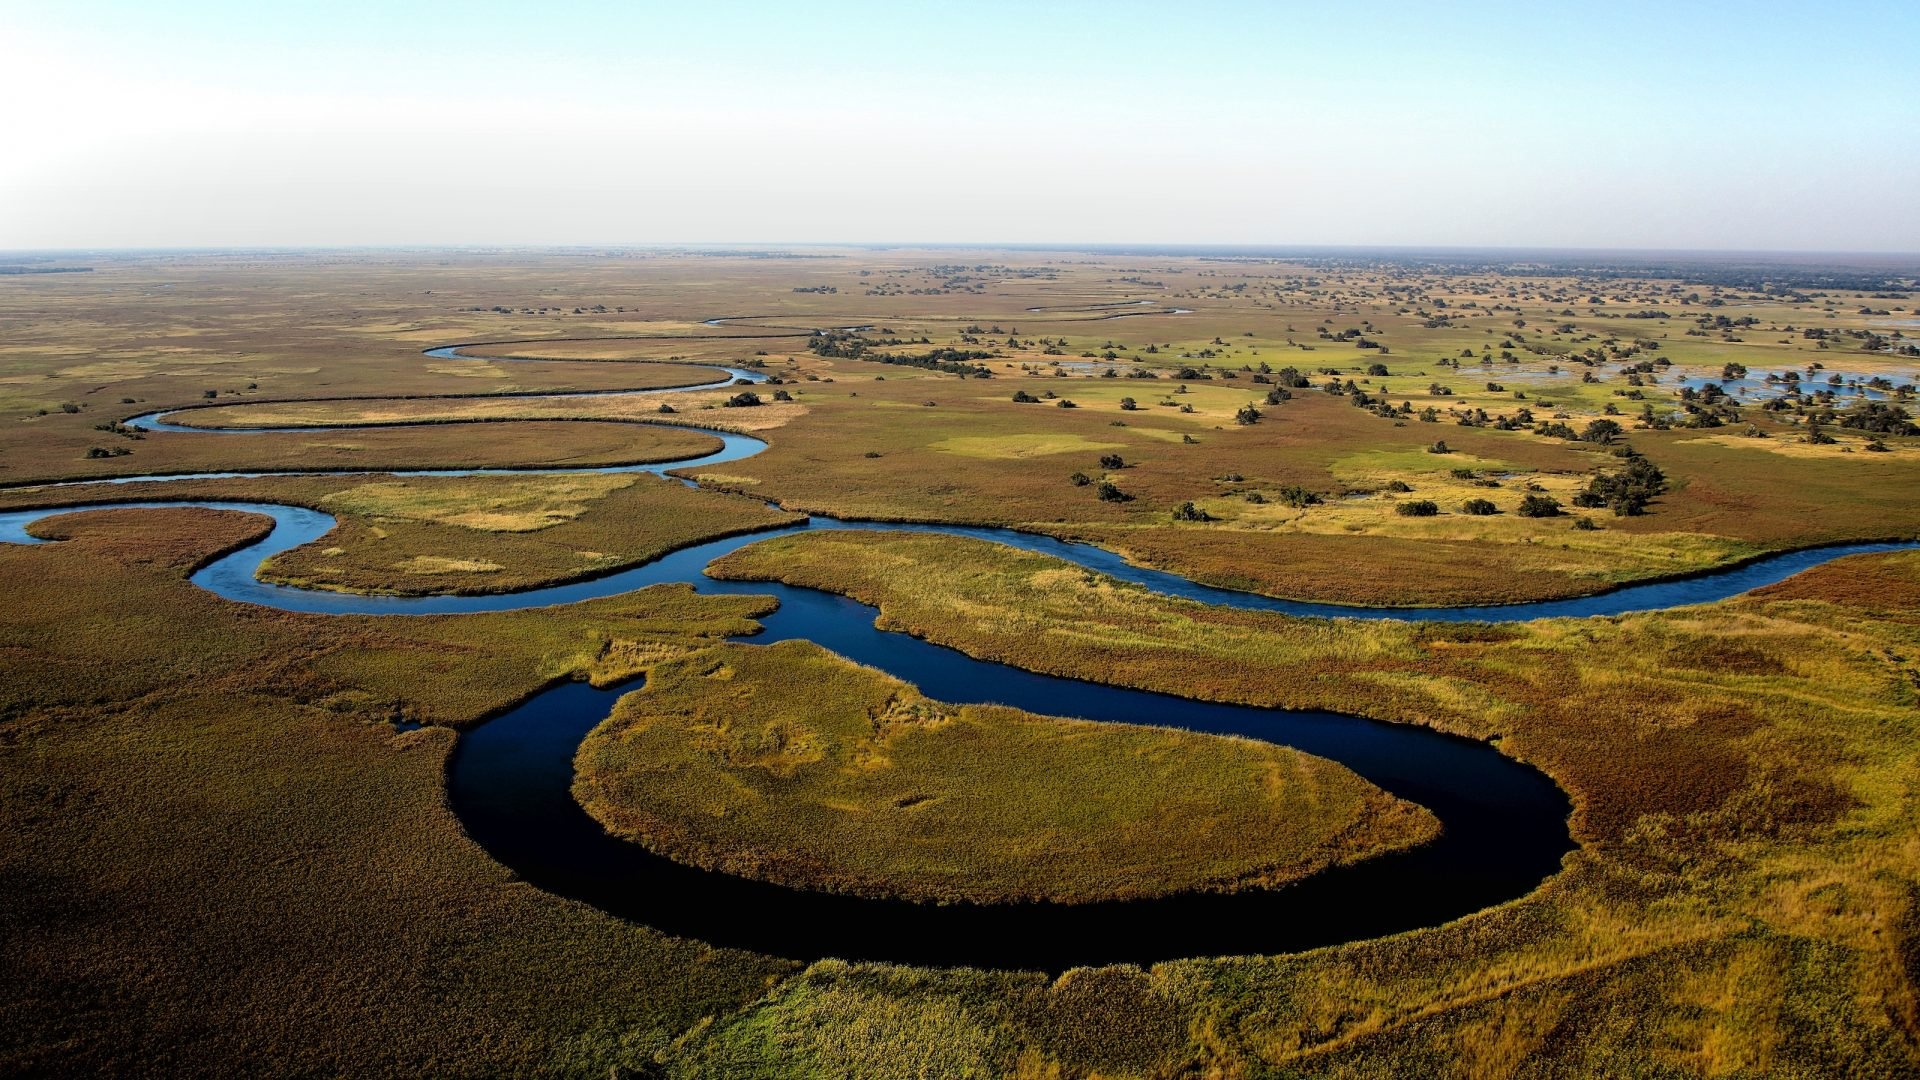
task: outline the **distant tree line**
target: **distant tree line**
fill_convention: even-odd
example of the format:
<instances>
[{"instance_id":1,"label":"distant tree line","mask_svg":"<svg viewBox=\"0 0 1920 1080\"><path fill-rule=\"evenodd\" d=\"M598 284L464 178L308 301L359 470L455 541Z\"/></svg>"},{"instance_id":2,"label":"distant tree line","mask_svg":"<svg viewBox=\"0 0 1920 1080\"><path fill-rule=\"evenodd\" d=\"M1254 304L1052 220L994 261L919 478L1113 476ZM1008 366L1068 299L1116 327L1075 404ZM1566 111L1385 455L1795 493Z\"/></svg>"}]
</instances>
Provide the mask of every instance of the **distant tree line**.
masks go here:
<instances>
[{"instance_id":1,"label":"distant tree line","mask_svg":"<svg viewBox=\"0 0 1920 1080\"><path fill-rule=\"evenodd\" d=\"M991 370L977 361L996 358L999 354L991 351L938 348L922 353L887 353L875 348L876 343L850 333L835 331L816 332L809 340L808 350L824 358L852 359L939 371L966 377L991 378Z\"/></svg>"}]
</instances>

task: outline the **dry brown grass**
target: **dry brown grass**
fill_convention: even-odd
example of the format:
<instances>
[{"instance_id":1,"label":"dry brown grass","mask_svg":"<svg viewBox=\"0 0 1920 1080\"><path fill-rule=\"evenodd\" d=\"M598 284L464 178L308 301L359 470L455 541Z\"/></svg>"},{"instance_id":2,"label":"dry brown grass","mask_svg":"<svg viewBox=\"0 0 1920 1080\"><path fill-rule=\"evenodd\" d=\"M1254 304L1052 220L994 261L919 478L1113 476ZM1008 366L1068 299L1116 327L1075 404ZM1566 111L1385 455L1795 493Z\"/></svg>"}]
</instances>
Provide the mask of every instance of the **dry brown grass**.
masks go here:
<instances>
[{"instance_id":1,"label":"dry brown grass","mask_svg":"<svg viewBox=\"0 0 1920 1080\"><path fill-rule=\"evenodd\" d=\"M0 608L0 923L0 1070L12 1074L238 1073L481 1074L538 1070L597 1072L644 1065L677 1034L754 997L790 965L662 936L541 895L501 870L464 836L444 802L442 778L454 732L438 727L396 735L390 719L467 723L570 673L627 674L632 657L747 628L756 602L660 589L554 611L463 618L373 619L299 616L224 602L181 580L207 554L257 534L259 519L194 510L97 513L48 523L64 544L0 548L9 602Z\"/></svg>"}]
</instances>

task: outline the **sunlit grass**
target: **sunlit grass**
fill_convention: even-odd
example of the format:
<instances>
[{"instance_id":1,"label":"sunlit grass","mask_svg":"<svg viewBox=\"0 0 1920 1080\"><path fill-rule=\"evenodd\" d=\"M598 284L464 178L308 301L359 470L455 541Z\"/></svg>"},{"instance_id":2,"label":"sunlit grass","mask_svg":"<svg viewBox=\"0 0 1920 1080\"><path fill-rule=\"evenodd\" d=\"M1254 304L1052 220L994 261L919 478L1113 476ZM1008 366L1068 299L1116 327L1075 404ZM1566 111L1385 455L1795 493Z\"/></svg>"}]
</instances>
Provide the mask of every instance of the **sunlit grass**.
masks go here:
<instances>
[{"instance_id":1,"label":"sunlit grass","mask_svg":"<svg viewBox=\"0 0 1920 1080\"><path fill-rule=\"evenodd\" d=\"M1919 557L1911 553L1844 559L1745 599L1670 613L1495 627L1304 621L1164 600L998 544L902 534L831 533L779 538L740 550L715 568L728 576L769 577L848 593L880 606L882 623L1022 667L1230 701L1339 708L1484 738L1546 770L1573 795L1579 849L1539 893L1450 925L1293 958L1174 962L1126 977L1132 1008L1167 1008L1185 1019L1181 1032L1135 1044L1142 1052L1229 1071L1252 1064L1297 1072L1439 1074L1460 1066L1502 1075L1528 1062L1561 1061L1578 1074L1746 1069L1768 1074L1830 1054L1860 1075L1901 1076L1912 1056L1900 1011L1912 985L1901 973L1920 931L1914 776L1920 775ZM829 1025L855 1024L984 992L972 973L926 979L907 990L891 969L821 965L709 1040L705 1054L745 1054L747 1033L813 1014L828 987L838 996ZM1022 1041L1039 1021L991 1013L974 1017L970 1040ZM853 1061L833 1040L796 1036L804 1052ZM1650 1016L1663 1017L1661 1041L1635 1035ZM1118 1018L1098 1009L1078 1012L1095 1029ZM1043 991L1000 987L994 997Z\"/></svg>"},{"instance_id":2,"label":"sunlit grass","mask_svg":"<svg viewBox=\"0 0 1920 1080\"><path fill-rule=\"evenodd\" d=\"M580 749L575 796L612 831L695 865L807 888L935 901L1096 900L1282 884L1326 867L1425 841L1438 829L1431 813L1386 795L1339 765L1271 744L1172 730L1042 717L1005 707L947 705L922 697L913 687L803 642L718 647L652 666L646 688L629 696Z\"/></svg>"},{"instance_id":3,"label":"sunlit grass","mask_svg":"<svg viewBox=\"0 0 1920 1080\"><path fill-rule=\"evenodd\" d=\"M499 532L524 532L540 530L580 517L590 506L615 491L634 485L637 474L524 475L520 476L406 478L358 484L321 499L325 509L378 519L393 518Z\"/></svg>"}]
</instances>

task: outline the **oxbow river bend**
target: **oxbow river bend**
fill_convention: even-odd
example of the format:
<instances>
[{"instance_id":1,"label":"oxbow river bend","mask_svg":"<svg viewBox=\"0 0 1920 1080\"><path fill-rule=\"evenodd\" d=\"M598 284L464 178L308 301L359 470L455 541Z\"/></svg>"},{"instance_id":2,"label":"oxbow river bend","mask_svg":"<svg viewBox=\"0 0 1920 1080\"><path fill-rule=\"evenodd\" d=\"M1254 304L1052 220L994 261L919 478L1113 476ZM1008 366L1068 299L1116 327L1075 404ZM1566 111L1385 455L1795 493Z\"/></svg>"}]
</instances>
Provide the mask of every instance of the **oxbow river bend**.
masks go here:
<instances>
[{"instance_id":1,"label":"oxbow river bend","mask_svg":"<svg viewBox=\"0 0 1920 1080\"><path fill-rule=\"evenodd\" d=\"M808 892L684 866L607 834L572 798L573 757L581 741L637 683L604 690L578 682L558 685L461 735L447 773L451 806L474 841L532 885L673 934L803 960L823 958L1058 970L1084 964L1294 951L1437 924L1525 894L1557 870L1570 848L1567 798L1545 775L1482 742L1330 712L1224 705L1037 674L874 628L875 609L841 596L775 583L714 581L702 572L712 559L769 536L812 529L879 528L971 536L1057 557L1164 594L1215 604L1301 616L1446 621L1504 621L1620 614L1724 599L1844 555L1914 546L1903 543L1854 544L1784 553L1718 572L1563 601L1481 607L1390 609L1300 603L1209 587L1173 574L1137 567L1102 549L997 528L863 523L820 516L796 526L699 544L613 575L511 594L425 597L366 596L306 590L262 582L256 575L263 560L328 533L335 519L312 509L260 502L140 499L130 494L119 506L215 508L267 515L272 533L201 568L191 581L229 600L300 612L397 616L510 610L576 602L668 582L690 583L700 592L772 595L780 604L753 643L806 639L919 686L930 697L957 704L994 702L1045 714L1178 727L1276 742L1338 761L1382 789L1429 808L1443 823L1442 835L1427 845L1328 870L1283 888L1084 904L931 905ZM757 438L699 428L719 440L716 451L674 462L582 469L402 471L399 475L472 475L477 472L652 472L694 469L752 456L767 446ZM0 512L0 542L37 543L25 530L35 520L78 508ZM210 431L179 423L177 410L128 420L152 431ZM750 370L723 369L703 389L763 378ZM140 485L172 479L266 475L233 472L104 481ZM217 429L238 436L326 429ZM428 355L459 359L456 345Z\"/></svg>"}]
</instances>

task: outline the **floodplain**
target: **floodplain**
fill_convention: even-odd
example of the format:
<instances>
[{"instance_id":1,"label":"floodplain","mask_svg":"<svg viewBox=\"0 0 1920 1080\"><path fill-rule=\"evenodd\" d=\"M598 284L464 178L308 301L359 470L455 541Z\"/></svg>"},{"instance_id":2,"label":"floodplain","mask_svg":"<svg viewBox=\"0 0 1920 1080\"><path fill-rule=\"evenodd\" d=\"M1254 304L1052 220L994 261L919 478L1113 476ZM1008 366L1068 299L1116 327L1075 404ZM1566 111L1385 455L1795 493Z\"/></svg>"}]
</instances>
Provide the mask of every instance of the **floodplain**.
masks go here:
<instances>
[{"instance_id":1,"label":"floodplain","mask_svg":"<svg viewBox=\"0 0 1920 1080\"><path fill-rule=\"evenodd\" d=\"M1171 597L1004 539L1070 540L1191 581L1296 601L1432 608L1556 600L1731 567L1779 551L1920 537L1917 272L1792 260L1629 266L1546 259L819 248L815 250L128 255L0 284L0 512L51 510L0 550L0 880L4 880L0 1070L689 1075L1101 1075L1910 1075L1920 1061L1920 553L1840 557L1753 593L1668 611L1504 623L1302 618ZM1283 744L997 708L990 680L956 706L814 643L753 643L780 606L755 581L877 607L880 629L1011 669L1237 706L1330 712L1466 738L1547 777L1572 808L1559 868L1492 906L1400 932L1296 952L1237 951L1095 967L927 965L755 952L672 934L535 886L488 857L446 796L462 735L569 679L633 687L578 747L574 795L613 837L707 871L809 890L938 905L1068 903L1289 887L1431 844L1447 822L1325 758ZM568 605L456 615L312 615L223 599L187 580L210 561L259 541L266 518L205 508L113 509L140 500L268 502L331 514L331 531L260 565L265 583L379 597L498 596L621 572L724 537L746 537L704 575ZM794 532L808 513L861 526ZM780 910L723 913L778 925Z\"/></svg>"}]
</instances>

